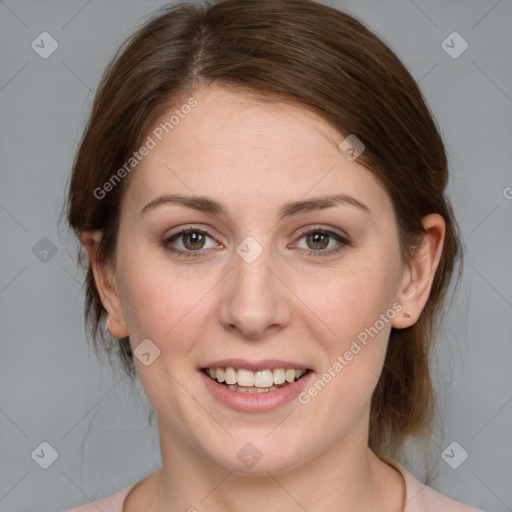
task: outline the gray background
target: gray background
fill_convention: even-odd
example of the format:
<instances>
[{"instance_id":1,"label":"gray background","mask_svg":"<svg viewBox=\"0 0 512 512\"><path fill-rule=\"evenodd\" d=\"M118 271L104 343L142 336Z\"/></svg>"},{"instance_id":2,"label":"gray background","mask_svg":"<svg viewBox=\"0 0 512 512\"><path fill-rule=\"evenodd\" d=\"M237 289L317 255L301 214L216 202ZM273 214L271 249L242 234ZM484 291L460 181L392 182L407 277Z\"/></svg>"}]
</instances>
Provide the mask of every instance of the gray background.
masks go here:
<instances>
[{"instance_id":1,"label":"gray background","mask_svg":"<svg viewBox=\"0 0 512 512\"><path fill-rule=\"evenodd\" d=\"M98 362L86 342L82 317L83 299L75 258L76 244L59 219L74 153L100 77L115 49L163 1L84 0L0 0L0 227L1 231L0 264L0 511L56 512L110 494L138 480L161 466L155 418L139 386L129 387L120 373ZM437 118L449 151L452 176L450 191L467 249L463 282L438 343L436 372L445 429L434 431L433 462L436 473L429 485L442 493L487 511L512 511L512 281L511 277L512 173L512 4L510 0L414 0L349 0L329 3L357 16L386 41L400 56L420 85ZM440 453L454 440L470 454L467 460L454 470L443 460ZM48 31L60 46L51 56L44 60L30 46L41 32ZM48 469L42 469L30 455L45 440L58 452L58 457ZM449 57L440 43L455 30L470 44L458 58ZM405 466L421 480L425 470L423 456L416 456ZM461 449L456 446L451 460L461 457Z\"/></svg>"}]
</instances>

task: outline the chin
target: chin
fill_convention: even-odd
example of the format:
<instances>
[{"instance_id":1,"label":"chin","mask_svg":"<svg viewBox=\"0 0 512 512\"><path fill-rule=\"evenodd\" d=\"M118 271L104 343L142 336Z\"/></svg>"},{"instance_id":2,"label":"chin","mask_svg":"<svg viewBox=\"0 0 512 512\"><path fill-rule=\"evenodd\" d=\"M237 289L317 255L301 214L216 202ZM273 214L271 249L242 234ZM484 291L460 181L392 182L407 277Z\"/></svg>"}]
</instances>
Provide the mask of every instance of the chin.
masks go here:
<instances>
[{"instance_id":1,"label":"chin","mask_svg":"<svg viewBox=\"0 0 512 512\"><path fill-rule=\"evenodd\" d=\"M255 431L253 436L247 432L242 435L236 435L230 439L229 445L216 444L215 450L210 444L205 454L215 463L230 472L241 475L254 476L268 476L268 473L275 475L289 471L301 465L308 458L303 455L309 451L306 447L302 447L296 443L290 444L290 439L298 440L298 434L294 435L288 432L284 432L279 435L274 433L269 435L267 429L265 432Z\"/></svg>"}]
</instances>

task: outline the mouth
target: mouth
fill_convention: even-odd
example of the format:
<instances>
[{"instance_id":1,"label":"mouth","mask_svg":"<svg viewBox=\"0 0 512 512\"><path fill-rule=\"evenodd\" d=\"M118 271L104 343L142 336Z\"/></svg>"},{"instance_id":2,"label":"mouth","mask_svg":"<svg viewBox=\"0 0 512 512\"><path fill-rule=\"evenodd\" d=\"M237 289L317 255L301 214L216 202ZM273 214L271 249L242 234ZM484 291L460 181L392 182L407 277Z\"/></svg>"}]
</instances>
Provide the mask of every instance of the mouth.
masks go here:
<instances>
[{"instance_id":1,"label":"mouth","mask_svg":"<svg viewBox=\"0 0 512 512\"><path fill-rule=\"evenodd\" d=\"M312 371L308 369L280 368L268 368L255 371L245 368L223 367L210 367L200 369L211 380L229 390L239 393L254 394L269 393L280 390L304 378Z\"/></svg>"}]
</instances>

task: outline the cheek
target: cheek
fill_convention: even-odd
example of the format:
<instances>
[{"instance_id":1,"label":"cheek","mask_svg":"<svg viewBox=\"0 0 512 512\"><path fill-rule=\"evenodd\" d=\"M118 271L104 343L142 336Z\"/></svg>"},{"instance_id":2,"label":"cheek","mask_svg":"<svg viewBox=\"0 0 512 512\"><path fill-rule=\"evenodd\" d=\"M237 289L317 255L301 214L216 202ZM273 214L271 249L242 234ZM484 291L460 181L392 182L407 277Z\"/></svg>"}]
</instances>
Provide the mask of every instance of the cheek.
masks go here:
<instances>
[{"instance_id":1,"label":"cheek","mask_svg":"<svg viewBox=\"0 0 512 512\"><path fill-rule=\"evenodd\" d=\"M183 330L191 328L187 317L194 309L201 295L200 281L183 279L177 271L146 255L134 255L119 265L120 284L123 309L126 325L132 341L135 345L147 337L160 346L167 340L173 340L173 349L181 350L180 339L188 339ZM178 331L181 336L176 336Z\"/></svg>"},{"instance_id":2,"label":"cheek","mask_svg":"<svg viewBox=\"0 0 512 512\"><path fill-rule=\"evenodd\" d=\"M184 382L189 373L193 358L189 355L195 345L191 342L197 334L198 325L196 316L201 307L199 300L205 291L199 288L201 281L192 283L168 268L164 269L161 264L146 258L134 254L133 259L125 261L119 268L124 313L132 350L145 339L150 339L160 350L159 356L151 365L145 366L134 357L137 368L138 378L147 397L160 416L165 416L171 410L174 415L169 420L176 429L184 429L183 425L176 418L187 418L187 407L190 402L189 396L177 382ZM181 434L187 435L186 428Z\"/></svg>"},{"instance_id":3,"label":"cheek","mask_svg":"<svg viewBox=\"0 0 512 512\"><path fill-rule=\"evenodd\" d=\"M391 320L394 313L385 281L377 281L368 273L364 278L346 276L331 284L326 295L330 299L321 301L318 296L316 306L311 308L321 320L314 319L314 315L309 315L308 326L316 325L317 332L312 328L312 335L325 354L315 380L304 391L300 398L303 404L309 403L317 418L328 418L331 425L325 434L337 437L339 433L349 429L354 418L364 414L368 407L383 366L391 327Z\"/></svg>"},{"instance_id":4,"label":"cheek","mask_svg":"<svg viewBox=\"0 0 512 512\"><path fill-rule=\"evenodd\" d=\"M387 348L392 319L396 313L393 307L398 277L397 268L398 255L391 247L384 258L377 251L367 255L366 262L361 258L354 259L338 272L331 272L320 280L304 279L301 293L308 298L308 305L312 310L305 321L310 327L313 336L326 354L318 378L322 381L306 392L305 401L320 394L320 390L327 388L315 407L319 410L326 408L325 414L333 414L332 404L336 404L340 420L364 409L368 403L382 370Z\"/></svg>"},{"instance_id":5,"label":"cheek","mask_svg":"<svg viewBox=\"0 0 512 512\"><path fill-rule=\"evenodd\" d=\"M308 324L319 325L318 339L331 340L333 345L338 346L357 336L362 330L372 325L391 307L394 300L396 289L396 278L394 272L382 261L374 260L365 264L360 264L323 274L314 278L309 277L300 281L301 286L297 290L297 296L302 297L312 316L318 319L314 322Z\"/></svg>"},{"instance_id":6,"label":"cheek","mask_svg":"<svg viewBox=\"0 0 512 512\"><path fill-rule=\"evenodd\" d=\"M187 269L170 263L160 254L161 249L151 250L142 248L127 251L127 247L141 247L133 239L120 253L124 255L118 262L119 281L125 321L133 346L148 338L163 349L171 344L174 354L186 352L190 349L188 340L195 339L204 326L205 318L211 323L217 320L211 316L215 308L213 302L218 303L225 298L218 294L219 270L203 268L199 279L191 264ZM297 298L283 298L288 295L284 290L281 299L291 301L289 306L316 341L323 344L330 357L350 346L351 341L367 328L375 324L381 314L391 307L396 287L396 266L399 256L396 244L389 243L389 247L375 247L352 252L338 267L319 267L316 271L294 272L286 276ZM287 326L293 330L298 324Z\"/></svg>"}]
</instances>

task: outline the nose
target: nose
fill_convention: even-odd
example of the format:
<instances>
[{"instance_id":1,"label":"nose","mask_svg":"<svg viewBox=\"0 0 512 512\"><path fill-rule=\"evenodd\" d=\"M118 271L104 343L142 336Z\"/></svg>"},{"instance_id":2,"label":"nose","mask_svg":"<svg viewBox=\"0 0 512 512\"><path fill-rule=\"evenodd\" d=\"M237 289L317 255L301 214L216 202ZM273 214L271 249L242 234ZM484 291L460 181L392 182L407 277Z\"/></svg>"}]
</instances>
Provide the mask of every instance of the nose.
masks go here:
<instances>
[{"instance_id":1,"label":"nose","mask_svg":"<svg viewBox=\"0 0 512 512\"><path fill-rule=\"evenodd\" d=\"M255 261L248 262L236 253L233 256L234 268L227 274L219 311L219 320L225 328L242 334L244 338L261 339L270 334L274 334L289 324L291 317L291 305L289 301L290 292L285 283L285 279L279 274L276 264L269 255L269 250L264 250Z\"/></svg>"}]
</instances>

